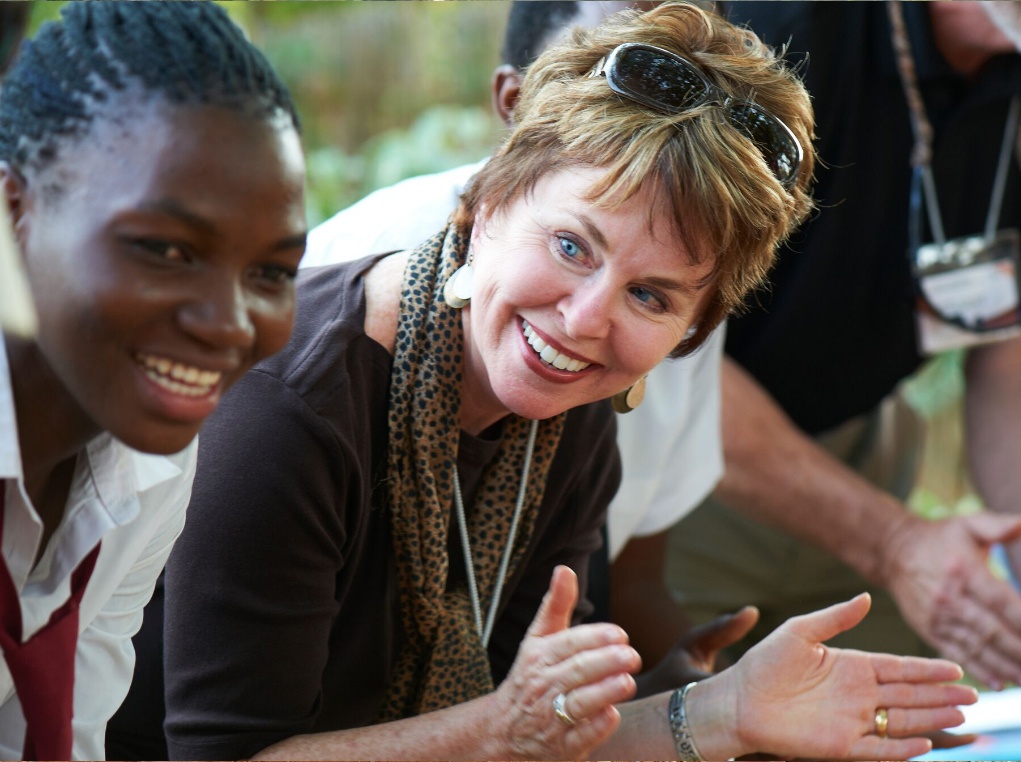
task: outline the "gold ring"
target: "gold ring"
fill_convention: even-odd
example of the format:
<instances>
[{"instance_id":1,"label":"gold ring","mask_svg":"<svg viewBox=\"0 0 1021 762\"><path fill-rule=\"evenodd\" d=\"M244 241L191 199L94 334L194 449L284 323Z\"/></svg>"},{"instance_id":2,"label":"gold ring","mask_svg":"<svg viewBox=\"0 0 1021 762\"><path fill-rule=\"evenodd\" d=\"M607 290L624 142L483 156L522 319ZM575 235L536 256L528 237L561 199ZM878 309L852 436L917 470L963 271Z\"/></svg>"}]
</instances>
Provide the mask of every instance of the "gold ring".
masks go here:
<instances>
[{"instance_id":1,"label":"gold ring","mask_svg":"<svg viewBox=\"0 0 1021 762\"><path fill-rule=\"evenodd\" d=\"M886 708L880 708L876 710L874 721L876 734L881 738L887 738L888 722L888 712Z\"/></svg>"},{"instance_id":2,"label":"gold ring","mask_svg":"<svg viewBox=\"0 0 1021 762\"><path fill-rule=\"evenodd\" d=\"M553 710L557 718L563 723L568 726L576 725L576 721L566 709L566 695L561 691L553 700Z\"/></svg>"}]
</instances>

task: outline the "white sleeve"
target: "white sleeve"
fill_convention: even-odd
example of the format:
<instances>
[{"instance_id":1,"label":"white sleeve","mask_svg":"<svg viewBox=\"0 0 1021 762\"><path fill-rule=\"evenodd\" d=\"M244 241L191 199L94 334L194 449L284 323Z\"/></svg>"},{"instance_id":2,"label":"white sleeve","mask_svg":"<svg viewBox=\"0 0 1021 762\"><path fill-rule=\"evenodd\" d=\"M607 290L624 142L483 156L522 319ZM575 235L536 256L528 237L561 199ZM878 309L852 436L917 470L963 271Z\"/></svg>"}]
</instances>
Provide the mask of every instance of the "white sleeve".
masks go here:
<instances>
[{"instance_id":1,"label":"white sleeve","mask_svg":"<svg viewBox=\"0 0 1021 762\"><path fill-rule=\"evenodd\" d=\"M630 537L656 534L670 527L698 505L713 490L723 474L723 457L720 415L721 397L721 369L725 328L721 324L694 355L663 362L648 375L644 401L636 410L618 417L618 440L623 470L621 486L609 509L608 524L610 558L615 558Z\"/></svg>"},{"instance_id":2,"label":"white sleeve","mask_svg":"<svg viewBox=\"0 0 1021 762\"><path fill-rule=\"evenodd\" d=\"M458 205L466 184L486 161L479 162L438 173L413 177L374 192L310 230L305 254L301 262L301 268L320 266L358 259L368 255L413 248L444 228L450 215Z\"/></svg>"},{"instance_id":3,"label":"white sleeve","mask_svg":"<svg viewBox=\"0 0 1021 762\"><path fill-rule=\"evenodd\" d=\"M122 577L113 592L79 636L76 659L72 758L77 759L100 760L105 758L105 736L107 723L127 695L134 670L134 652L131 639L141 626L144 606L151 600L156 582L183 527L195 469L194 452L190 450L181 475L140 497L141 509L137 520L104 538L102 551L124 563L111 565Z\"/></svg>"}]
</instances>

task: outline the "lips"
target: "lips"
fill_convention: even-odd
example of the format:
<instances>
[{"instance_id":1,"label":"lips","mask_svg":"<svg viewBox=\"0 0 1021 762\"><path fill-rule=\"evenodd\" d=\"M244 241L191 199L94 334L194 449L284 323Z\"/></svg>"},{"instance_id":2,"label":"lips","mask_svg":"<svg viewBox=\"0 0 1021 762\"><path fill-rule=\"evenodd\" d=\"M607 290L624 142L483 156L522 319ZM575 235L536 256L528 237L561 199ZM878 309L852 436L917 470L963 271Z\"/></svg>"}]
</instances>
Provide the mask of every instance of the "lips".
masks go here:
<instances>
[{"instance_id":1,"label":"lips","mask_svg":"<svg viewBox=\"0 0 1021 762\"><path fill-rule=\"evenodd\" d=\"M522 320L523 333L528 343L544 362L559 370L565 370L571 372L578 372L588 367L591 363L572 357L559 351L544 341L526 321Z\"/></svg>"},{"instance_id":2,"label":"lips","mask_svg":"<svg viewBox=\"0 0 1021 762\"><path fill-rule=\"evenodd\" d=\"M221 371L213 371L175 361L169 358L154 355L138 353L136 358L148 378L162 388L174 394L192 398L208 397L218 388L223 375Z\"/></svg>"}]
</instances>

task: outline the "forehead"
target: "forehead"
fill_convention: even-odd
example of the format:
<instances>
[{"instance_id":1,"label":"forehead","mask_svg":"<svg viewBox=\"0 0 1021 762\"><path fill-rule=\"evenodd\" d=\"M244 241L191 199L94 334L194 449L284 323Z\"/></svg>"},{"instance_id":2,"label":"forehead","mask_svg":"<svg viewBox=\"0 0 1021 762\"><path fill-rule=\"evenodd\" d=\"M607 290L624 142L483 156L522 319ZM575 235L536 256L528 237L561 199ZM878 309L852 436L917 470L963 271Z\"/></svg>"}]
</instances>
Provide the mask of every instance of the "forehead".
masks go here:
<instances>
[{"instance_id":1,"label":"forehead","mask_svg":"<svg viewBox=\"0 0 1021 762\"><path fill-rule=\"evenodd\" d=\"M299 138L288 116L280 115L254 116L241 110L218 105L172 103L161 96L116 93L93 108L91 121L85 131L57 142L55 158L36 172L33 179L50 198L62 198L79 194L143 194L155 186L179 187L181 192L200 192L204 185L230 180L239 189L275 181L285 185L304 184L304 165Z\"/></svg>"},{"instance_id":2,"label":"forehead","mask_svg":"<svg viewBox=\"0 0 1021 762\"><path fill-rule=\"evenodd\" d=\"M591 233L597 233L609 247L624 250L649 247L662 253L661 263L672 262L695 274L696 279L709 278L715 264L705 243L693 241L680 229L671 204L656 181L652 179L646 181L635 194L624 200L609 198L596 200L594 191L607 174L605 169L587 166L574 166L553 171L541 176L527 196L526 203L541 221L552 220L555 214L575 218L581 224L591 223Z\"/></svg>"}]
</instances>

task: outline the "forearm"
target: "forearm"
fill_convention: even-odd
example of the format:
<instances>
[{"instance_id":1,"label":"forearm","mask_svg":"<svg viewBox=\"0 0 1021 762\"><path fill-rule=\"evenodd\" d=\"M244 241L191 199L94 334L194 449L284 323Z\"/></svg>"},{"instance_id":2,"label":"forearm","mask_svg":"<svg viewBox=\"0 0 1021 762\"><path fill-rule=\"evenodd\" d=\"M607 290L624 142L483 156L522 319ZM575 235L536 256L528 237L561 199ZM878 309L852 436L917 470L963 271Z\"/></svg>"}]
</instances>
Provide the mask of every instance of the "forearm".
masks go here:
<instances>
[{"instance_id":1,"label":"forearm","mask_svg":"<svg viewBox=\"0 0 1021 762\"><path fill-rule=\"evenodd\" d=\"M972 349L968 356L965 369L967 378L965 403L967 447L971 474L976 487L989 509L999 512L1014 514L1021 513L1021 501L1017 498L1021 491L1021 397L1017 381L1021 374L1021 339ZM1014 564L1017 569L1021 555L1016 555Z\"/></svg>"},{"instance_id":2,"label":"forearm","mask_svg":"<svg viewBox=\"0 0 1021 762\"><path fill-rule=\"evenodd\" d=\"M652 667L666 657L681 636L689 629L690 621L671 595L664 582L664 561L667 543L666 532L646 537L635 537L631 539L611 566L611 618L628 632L631 645L641 654L645 670Z\"/></svg>"},{"instance_id":3,"label":"forearm","mask_svg":"<svg viewBox=\"0 0 1021 762\"><path fill-rule=\"evenodd\" d=\"M724 478L714 494L719 500L753 518L779 528L836 556L873 582L887 584L888 571L883 564L890 544L913 519L896 498L880 490L842 463L797 428L753 378L728 358L723 370L723 431L726 467Z\"/></svg>"},{"instance_id":4,"label":"forearm","mask_svg":"<svg viewBox=\"0 0 1021 762\"><path fill-rule=\"evenodd\" d=\"M295 736L274 744L254 755L253 759L297 759L318 760L341 759L511 759L513 755L508 743L493 735L492 693L480 698L452 707L399 721L353 729Z\"/></svg>"},{"instance_id":5,"label":"forearm","mask_svg":"<svg viewBox=\"0 0 1021 762\"><path fill-rule=\"evenodd\" d=\"M704 759L712 760L729 759L754 750L743 747L735 724L737 695L732 686L729 673L722 673L701 681L689 694L686 706L688 726ZM669 719L669 705L673 690L617 706L622 718L620 728L608 741L593 752L593 759L678 759L678 754Z\"/></svg>"},{"instance_id":6,"label":"forearm","mask_svg":"<svg viewBox=\"0 0 1021 762\"><path fill-rule=\"evenodd\" d=\"M647 698L634 700L617 706L621 716L621 726L605 743L593 750L591 758L603 760L646 759L677 759L677 753L670 730L668 715L669 693L661 693Z\"/></svg>"}]
</instances>

